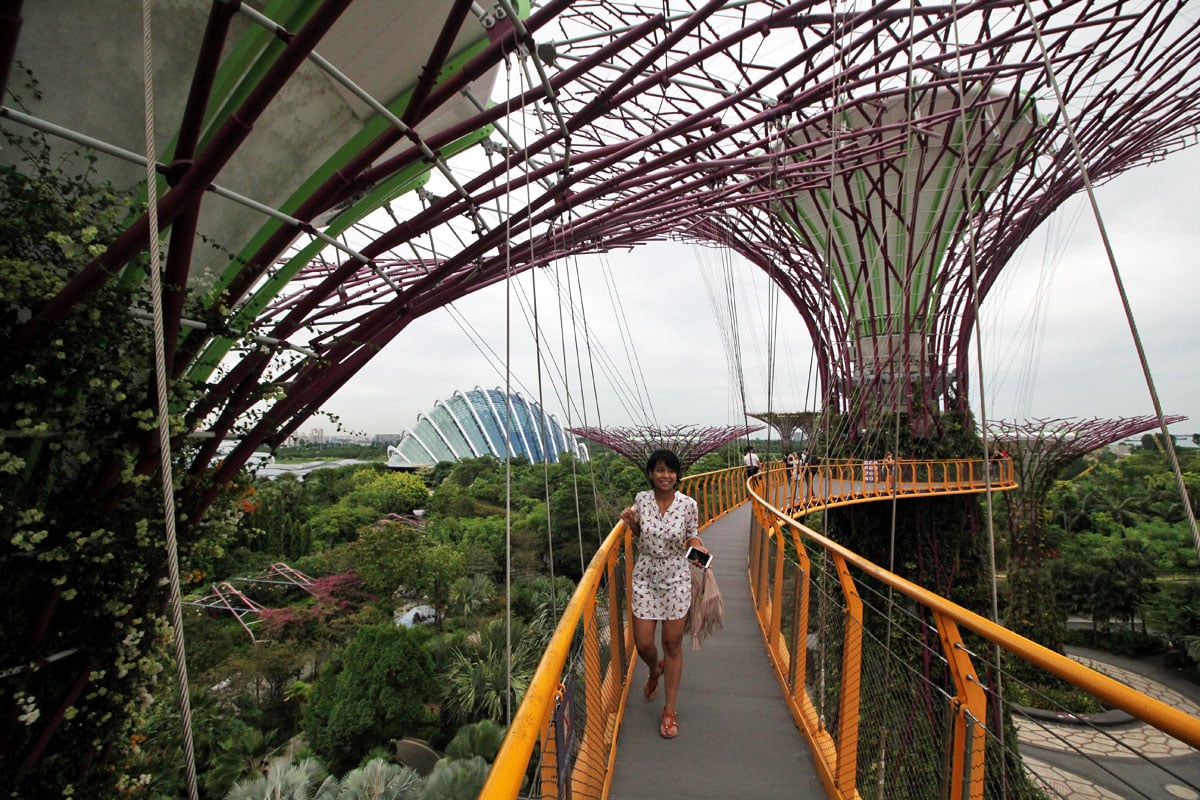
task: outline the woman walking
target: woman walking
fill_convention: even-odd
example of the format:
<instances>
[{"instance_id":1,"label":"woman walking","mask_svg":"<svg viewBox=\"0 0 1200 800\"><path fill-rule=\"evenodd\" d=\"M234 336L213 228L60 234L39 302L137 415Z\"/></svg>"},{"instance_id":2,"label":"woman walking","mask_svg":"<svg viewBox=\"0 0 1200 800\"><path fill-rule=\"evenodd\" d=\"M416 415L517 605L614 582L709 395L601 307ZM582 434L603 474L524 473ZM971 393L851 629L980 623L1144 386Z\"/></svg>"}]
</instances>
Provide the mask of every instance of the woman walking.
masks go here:
<instances>
[{"instance_id":1,"label":"woman walking","mask_svg":"<svg viewBox=\"0 0 1200 800\"><path fill-rule=\"evenodd\" d=\"M670 739L678 735L676 704L682 673L682 645L686 620L691 601L691 574L685 555L689 545L707 551L698 535L698 507L695 500L677 490L681 465L676 454L668 450L657 450L647 459L646 474L652 489L637 494L633 505L622 512L621 518L638 538L638 556L633 570L632 585L633 636L639 656L649 667L649 677L643 689L645 700L652 700L657 694L660 677L665 684L665 700L660 725L660 736ZM662 658L654 637L661 622Z\"/></svg>"}]
</instances>

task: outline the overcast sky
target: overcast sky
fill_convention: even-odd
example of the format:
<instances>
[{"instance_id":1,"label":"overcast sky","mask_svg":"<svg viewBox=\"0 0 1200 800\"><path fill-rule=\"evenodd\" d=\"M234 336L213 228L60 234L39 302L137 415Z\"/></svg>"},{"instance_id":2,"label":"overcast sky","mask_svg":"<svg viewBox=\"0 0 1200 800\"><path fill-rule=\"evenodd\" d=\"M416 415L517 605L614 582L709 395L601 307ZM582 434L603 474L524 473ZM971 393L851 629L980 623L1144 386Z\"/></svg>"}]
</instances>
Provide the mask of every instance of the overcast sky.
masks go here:
<instances>
[{"instance_id":1,"label":"overcast sky","mask_svg":"<svg viewBox=\"0 0 1200 800\"><path fill-rule=\"evenodd\" d=\"M511 386L529 399L539 399L539 371L528 319L535 289L542 334L541 396L544 407L566 425L741 424L743 405L751 411L816 409L809 340L799 317L758 270L717 249L664 243L569 263L487 289L415 322L328 402L324 408L355 433L397 433L416 424L418 414L458 389ZM1014 258L983 306L983 395L988 419L1134 416L1154 412L1094 217L1083 195L1067 203ZM1190 416L1171 430L1176 433L1200 432L1200 366L1194 332L1200 301L1200 152L1189 150L1122 176L1098 189L1098 200L1165 412ZM576 300L576 319L585 314L590 335L574 334L569 310L558 302L555 283L569 281ZM767 346L771 302L779 303L773 388L768 390ZM301 429L334 430L328 421L315 417ZM737 297L737 344L727 297ZM978 412L981 387L974 376L970 394ZM568 378L561 377L565 347Z\"/></svg>"}]
</instances>

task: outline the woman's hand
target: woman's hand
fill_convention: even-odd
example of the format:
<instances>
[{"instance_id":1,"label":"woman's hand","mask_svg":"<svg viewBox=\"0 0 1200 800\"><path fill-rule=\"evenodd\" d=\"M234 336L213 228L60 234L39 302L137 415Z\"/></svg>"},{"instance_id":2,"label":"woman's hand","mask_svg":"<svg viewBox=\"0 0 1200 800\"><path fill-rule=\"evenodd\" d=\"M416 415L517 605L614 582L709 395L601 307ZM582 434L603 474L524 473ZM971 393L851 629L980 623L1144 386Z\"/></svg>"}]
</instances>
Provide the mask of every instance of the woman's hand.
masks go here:
<instances>
[{"instance_id":1,"label":"woman's hand","mask_svg":"<svg viewBox=\"0 0 1200 800\"><path fill-rule=\"evenodd\" d=\"M635 507L631 506L624 509L621 513L620 518L629 528L635 532L640 531L639 516Z\"/></svg>"}]
</instances>

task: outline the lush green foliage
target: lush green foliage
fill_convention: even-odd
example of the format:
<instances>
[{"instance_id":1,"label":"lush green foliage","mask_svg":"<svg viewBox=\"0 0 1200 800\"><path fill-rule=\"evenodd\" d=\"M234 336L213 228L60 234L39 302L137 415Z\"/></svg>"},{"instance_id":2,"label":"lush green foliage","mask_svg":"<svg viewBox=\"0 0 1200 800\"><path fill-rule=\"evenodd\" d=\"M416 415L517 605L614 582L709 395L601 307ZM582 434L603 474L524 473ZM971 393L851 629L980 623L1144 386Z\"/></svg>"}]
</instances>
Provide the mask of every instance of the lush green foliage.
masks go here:
<instances>
[{"instance_id":1,"label":"lush green foliage","mask_svg":"<svg viewBox=\"0 0 1200 800\"><path fill-rule=\"evenodd\" d=\"M6 600L0 621L0 649L9 667L30 668L20 680L0 682L0 699L5 709L0 736L5 791L21 796L67 793L99 797L119 781L112 769L133 756L130 728L167 663L163 656L169 633L162 615L164 560L161 488L151 465L139 464L139 450L156 423L149 387L153 361L150 328L132 319L129 308L147 308L147 299L137 282L111 282L79 304L48 332L32 330L47 303L120 232L138 210L128 195L95 183L88 174L66 174L37 141L9 140L6 145L29 156L21 170L0 167L0 333L7 345L0 349L0 428L9 432L0 447L0 558L6 565ZM180 542L185 557L208 559L219 553L236 527L239 510L230 508L201 526L183 520L192 531ZM173 408L187 407L188 386L172 386ZM12 344L19 333L31 333L19 347ZM34 670L34 664L52 656L53 662Z\"/></svg>"},{"instance_id":2,"label":"lush green foliage","mask_svg":"<svg viewBox=\"0 0 1200 800\"><path fill-rule=\"evenodd\" d=\"M1100 460L1071 479L1059 481L1049 493L1044 524L1051 531L1050 540L1056 546L1053 571L1059 605L1066 612L1090 616L1098 629L1106 629L1112 620L1130 623L1142 614L1147 604L1156 604L1155 597L1159 589L1154 577L1168 575L1198 575L1200 567L1173 475L1165 457L1156 451L1144 451L1118 459L1108 457ZM1179 450L1190 502L1200 496L1200 454L1193 450ZM1168 637L1200 634L1200 629L1169 630L1176 615L1161 616Z\"/></svg>"},{"instance_id":3,"label":"lush green foliage","mask_svg":"<svg viewBox=\"0 0 1200 800\"><path fill-rule=\"evenodd\" d=\"M425 706L425 699L433 694L435 684L432 660L423 647L424 633L419 630L385 624L364 628L323 670L305 710L305 728L313 749L339 773L355 765L363 753L406 735L429 736L434 721Z\"/></svg>"}]
</instances>

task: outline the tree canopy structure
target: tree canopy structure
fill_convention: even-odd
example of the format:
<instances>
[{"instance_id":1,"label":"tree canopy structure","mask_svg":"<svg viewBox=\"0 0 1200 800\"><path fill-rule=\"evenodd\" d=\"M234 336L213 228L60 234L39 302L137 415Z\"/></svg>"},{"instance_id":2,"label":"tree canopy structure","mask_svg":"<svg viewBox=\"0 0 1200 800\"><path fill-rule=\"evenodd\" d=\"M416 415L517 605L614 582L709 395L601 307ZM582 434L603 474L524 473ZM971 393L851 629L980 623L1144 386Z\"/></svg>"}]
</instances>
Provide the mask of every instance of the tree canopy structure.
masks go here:
<instances>
[{"instance_id":1,"label":"tree canopy structure","mask_svg":"<svg viewBox=\"0 0 1200 800\"><path fill-rule=\"evenodd\" d=\"M798 429L803 433L806 440L811 439L822 417L821 412L772 412L748 413L748 416L758 419L773 427L779 432L782 450L785 454L793 449L793 436Z\"/></svg>"},{"instance_id":2,"label":"tree canopy structure","mask_svg":"<svg viewBox=\"0 0 1200 800\"><path fill-rule=\"evenodd\" d=\"M1013 459L1020 489L1005 496L1039 509L1047 492L1063 466L1082 455L1093 452L1118 441L1159 427L1160 420L1151 414L1133 417L1107 418L1058 418L990 421L988 427L989 435L997 446L1007 451ZM1187 420L1183 415L1167 415L1162 421L1169 425Z\"/></svg>"},{"instance_id":3,"label":"tree canopy structure","mask_svg":"<svg viewBox=\"0 0 1200 800\"><path fill-rule=\"evenodd\" d=\"M644 469L651 453L659 449L669 449L677 455L684 471L703 456L727 443L762 429L762 426L742 426L708 427L696 425L676 425L672 426L610 427L584 427L570 428L570 432L598 443L629 459L640 469Z\"/></svg>"}]
</instances>

